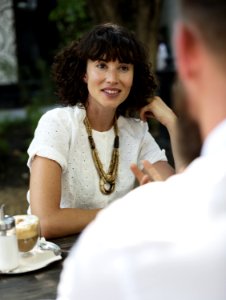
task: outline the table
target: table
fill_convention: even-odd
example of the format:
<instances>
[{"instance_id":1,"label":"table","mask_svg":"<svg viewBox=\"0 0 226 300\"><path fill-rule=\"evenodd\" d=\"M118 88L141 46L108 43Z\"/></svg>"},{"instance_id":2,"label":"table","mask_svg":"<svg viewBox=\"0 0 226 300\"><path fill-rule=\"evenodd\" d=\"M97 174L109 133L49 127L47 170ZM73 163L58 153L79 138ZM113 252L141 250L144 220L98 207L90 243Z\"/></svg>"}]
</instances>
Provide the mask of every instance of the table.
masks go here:
<instances>
[{"instance_id":1,"label":"table","mask_svg":"<svg viewBox=\"0 0 226 300\"><path fill-rule=\"evenodd\" d=\"M14 299L19 300L27 300L31 299L38 300L49 300L56 299L56 293L60 275L62 269L63 263L64 258L69 254L70 249L77 239L79 235L71 236L49 240L52 242L60 246L62 250L62 254L63 260L57 261L39 270L34 271L23 274L3 275L0 274L0 300L10 300Z\"/></svg>"}]
</instances>

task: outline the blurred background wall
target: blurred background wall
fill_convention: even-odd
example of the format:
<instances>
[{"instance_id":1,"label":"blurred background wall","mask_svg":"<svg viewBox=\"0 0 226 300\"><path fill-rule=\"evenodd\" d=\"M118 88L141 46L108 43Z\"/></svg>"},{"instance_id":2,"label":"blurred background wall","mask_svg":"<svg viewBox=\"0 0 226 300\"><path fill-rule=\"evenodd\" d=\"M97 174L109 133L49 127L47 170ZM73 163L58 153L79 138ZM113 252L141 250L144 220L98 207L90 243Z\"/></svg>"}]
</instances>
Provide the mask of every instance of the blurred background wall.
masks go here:
<instances>
[{"instance_id":1,"label":"blurred background wall","mask_svg":"<svg viewBox=\"0 0 226 300\"><path fill-rule=\"evenodd\" d=\"M0 3L0 12L1 16L0 23L0 38L1 42L0 57L0 85L9 85L18 83L18 76L16 48L16 41L15 26L14 28L15 22L13 4L12 0L2 0Z\"/></svg>"}]
</instances>

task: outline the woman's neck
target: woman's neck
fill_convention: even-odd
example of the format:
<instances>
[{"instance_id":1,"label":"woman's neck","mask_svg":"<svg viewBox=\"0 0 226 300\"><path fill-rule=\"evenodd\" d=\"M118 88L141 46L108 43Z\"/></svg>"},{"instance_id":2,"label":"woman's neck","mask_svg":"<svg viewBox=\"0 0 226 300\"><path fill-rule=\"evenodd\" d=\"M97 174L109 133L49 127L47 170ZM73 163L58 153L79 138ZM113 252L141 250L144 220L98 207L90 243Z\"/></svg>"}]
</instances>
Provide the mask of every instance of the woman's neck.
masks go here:
<instances>
[{"instance_id":1,"label":"woman's neck","mask_svg":"<svg viewBox=\"0 0 226 300\"><path fill-rule=\"evenodd\" d=\"M107 109L100 107L93 107L92 105L88 105L86 109L87 116L90 124L92 128L93 129L101 132L110 130L114 123L114 121L116 110L114 109Z\"/></svg>"}]
</instances>

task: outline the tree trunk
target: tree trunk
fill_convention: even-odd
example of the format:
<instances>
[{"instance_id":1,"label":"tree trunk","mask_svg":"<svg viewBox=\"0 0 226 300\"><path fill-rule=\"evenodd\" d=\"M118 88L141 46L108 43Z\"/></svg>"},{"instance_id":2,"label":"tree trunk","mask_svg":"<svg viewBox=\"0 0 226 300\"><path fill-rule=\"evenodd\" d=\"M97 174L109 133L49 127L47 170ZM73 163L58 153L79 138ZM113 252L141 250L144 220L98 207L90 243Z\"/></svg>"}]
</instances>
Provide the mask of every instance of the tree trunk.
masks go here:
<instances>
[{"instance_id":1,"label":"tree trunk","mask_svg":"<svg viewBox=\"0 0 226 300\"><path fill-rule=\"evenodd\" d=\"M156 62L157 40L158 31L161 9L163 0L103 0L87 0L89 5L90 11L94 20L96 24L107 22L111 22L120 24L134 31L140 41L148 48L149 58L155 69Z\"/></svg>"}]
</instances>

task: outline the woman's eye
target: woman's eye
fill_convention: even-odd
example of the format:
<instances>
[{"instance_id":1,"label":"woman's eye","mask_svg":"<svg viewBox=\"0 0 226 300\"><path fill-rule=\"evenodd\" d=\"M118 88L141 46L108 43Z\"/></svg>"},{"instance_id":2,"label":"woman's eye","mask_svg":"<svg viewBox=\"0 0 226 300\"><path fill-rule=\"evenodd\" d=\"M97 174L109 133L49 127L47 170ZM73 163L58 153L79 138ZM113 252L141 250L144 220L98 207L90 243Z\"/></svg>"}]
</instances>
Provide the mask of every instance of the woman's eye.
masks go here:
<instances>
[{"instance_id":1,"label":"woman's eye","mask_svg":"<svg viewBox=\"0 0 226 300\"><path fill-rule=\"evenodd\" d=\"M120 69L122 72L126 72L129 71L129 66L127 65L122 65L121 67L120 65Z\"/></svg>"},{"instance_id":2,"label":"woman's eye","mask_svg":"<svg viewBox=\"0 0 226 300\"><path fill-rule=\"evenodd\" d=\"M105 63L98 63L97 66L97 68L102 69L103 69L107 66L106 65Z\"/></svg>"}]
</instances>

